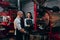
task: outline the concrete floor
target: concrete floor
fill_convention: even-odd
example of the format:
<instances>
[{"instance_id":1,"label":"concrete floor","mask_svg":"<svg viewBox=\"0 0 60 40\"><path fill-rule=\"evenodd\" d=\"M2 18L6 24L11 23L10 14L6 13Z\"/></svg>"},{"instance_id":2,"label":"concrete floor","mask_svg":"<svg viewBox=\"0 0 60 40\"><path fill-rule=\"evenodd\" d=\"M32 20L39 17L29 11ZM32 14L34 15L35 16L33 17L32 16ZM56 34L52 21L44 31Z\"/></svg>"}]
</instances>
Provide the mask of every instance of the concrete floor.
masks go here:
<instances>
[{"instance_id":1,"label":"concrete floor","mask_svg":"<svg viewBox=\"0 0 60 40\"><path fill-rule=\"evenodd\" d=\"M16 40L13 38L3 38L5 39L0 39L1 40Z\"/></svg>"}]
</instances>

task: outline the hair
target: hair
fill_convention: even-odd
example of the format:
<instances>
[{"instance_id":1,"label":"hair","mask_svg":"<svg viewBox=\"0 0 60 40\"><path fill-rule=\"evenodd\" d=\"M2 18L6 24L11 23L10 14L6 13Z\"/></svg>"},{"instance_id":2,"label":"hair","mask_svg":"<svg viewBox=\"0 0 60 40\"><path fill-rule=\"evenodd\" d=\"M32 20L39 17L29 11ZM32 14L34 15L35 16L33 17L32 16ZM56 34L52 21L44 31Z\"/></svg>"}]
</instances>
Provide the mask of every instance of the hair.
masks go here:
<instances>
[{"instance_id":1,"label":"hair","mask_svg":"<svg viewBox=\"0 0 60 40\"><path fill-rule=\"evenodd\" d=\"M27 12L28 15L28 13L32 16L29 18L33 19L32 14L31 12Z\"/></svg>"},{"instance_id":2,"label":"hair","mask_svg":"<svg viewBox=\"0 0 60 40\"><path fill-rule=\"evenodd\" d=\"M53 6L52 10L53 8L53 12L59 12L60 10L58 6Z\"/></svg>"},{"instance_id":3,"label":"hair","mask_svg":"<svg viewBox=\"0 0 60 40\"><path fill-rule=\"evenodd\" d=\"M22 14L24 13L22 11L18 11L17 14L17 15Z\"/></svg>"},{"instance_id":4,"label":"hair","mask_svg":"<svg viewBox=\"0 0 60 40\"><path fill-rule=\"evenodd\" d=\"M26 18L24 10L23 12L22 10L23 14L23 18Z\"/></svg>"},{"instance_id":5,"label":"hair","mask_svg":"<svg viewBox=\"0 0 60 40\"><path fill-rule=\"evenodd\" d=\"M22 13L23 15L23 12L21 11L16 12L18 13Z\"/></svg>"},{"instance_id":6,"label":"hair","mask_svg":"<svg viewBox=\"0 0 60 40\"><path fill-rule=\"evenodd\" d=\"M37 13L38 11L38 17L41 18L46 14L46 10L41 8L42 9L38 9Z\"/></svg>"}]
</instances>

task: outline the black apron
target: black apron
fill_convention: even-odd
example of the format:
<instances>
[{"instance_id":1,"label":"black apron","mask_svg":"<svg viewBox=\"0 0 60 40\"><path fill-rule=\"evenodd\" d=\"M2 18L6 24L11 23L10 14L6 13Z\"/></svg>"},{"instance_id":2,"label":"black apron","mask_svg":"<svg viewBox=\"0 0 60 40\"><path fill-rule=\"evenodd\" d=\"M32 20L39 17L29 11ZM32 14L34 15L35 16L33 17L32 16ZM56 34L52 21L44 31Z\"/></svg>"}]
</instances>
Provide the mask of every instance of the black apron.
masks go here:
<instances>
[{"instance_id":1,"label":"black apron","mask_svg":"<svg viewBox=\"0 0 60 40\"><path fill-rule=\"evenodd\" d=\"M17 29L17 40L23 40L23 34L25 33L19 32L21 31ZM20 21L22 22L20 24L23 29L24 27L24 21L22 17Z\"/></svg>"},{"instance_id":2,"label":"black apron","mask_svg":"<svg viewBox=\"0 0 60 40\"><path fill-rule=\"evenodd\" d=\"M26 29L30 34L32 32L33 28L33 24L32 20L26 20L27 25L30 25L30 27L26 27Z\"/></svg>"}]
</instances>

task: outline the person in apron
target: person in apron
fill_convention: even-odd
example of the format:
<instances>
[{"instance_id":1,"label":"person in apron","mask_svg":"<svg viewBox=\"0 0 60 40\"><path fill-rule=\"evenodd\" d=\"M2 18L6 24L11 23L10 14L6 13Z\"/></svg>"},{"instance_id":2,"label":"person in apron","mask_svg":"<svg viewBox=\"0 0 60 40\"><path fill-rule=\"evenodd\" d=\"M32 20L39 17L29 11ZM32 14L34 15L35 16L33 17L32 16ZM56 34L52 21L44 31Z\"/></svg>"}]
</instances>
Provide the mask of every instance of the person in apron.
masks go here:
<instances>
[{"instance_id":1,"label":"person in apron","mask_svg":"<svg viewBox=\"0 0 60 40\"><path fill-rule=\"evenodd\" d=\"M21 21L20 22L23 12L22 11L18 11L17 14L17 16L15 20L14 19L14 24L15 34L17 39L15 40L23 40L23 33L26 33L26 31L22 28Z\"/></svg>"},{"instance_id":2,"label":"person in apron","mask_svg":"<svg viewBox=\"0 0 60 40\"><path fill-rule=\"evenodd\" d=\"M25 23L25 28L28 33L31 34L33 27L33 21L32 17L31 12L28 12L26 17L24 21ZM27 38L25 39L28 40L30 39L30 35L26 35Z\"/></svg>"}]
</instances>

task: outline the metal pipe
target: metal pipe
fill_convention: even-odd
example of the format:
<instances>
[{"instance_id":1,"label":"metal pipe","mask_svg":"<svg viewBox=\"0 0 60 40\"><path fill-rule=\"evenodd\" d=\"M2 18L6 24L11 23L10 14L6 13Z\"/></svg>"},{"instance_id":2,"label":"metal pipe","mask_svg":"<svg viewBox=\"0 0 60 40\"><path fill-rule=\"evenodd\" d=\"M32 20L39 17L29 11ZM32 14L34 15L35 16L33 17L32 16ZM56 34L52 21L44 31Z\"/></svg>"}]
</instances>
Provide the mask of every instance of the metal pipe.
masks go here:
<instances>
[{"instance_id":1,"label":"metal pipe","mask_svg":"<svg viewBox=\"0 0 60 40\"><path fill-rule=\"evenodd\" d=\"M17 3L18 7L18 10L20 10L20 0L18 0L18 5Z\"/></svg>"}]
</instances>

